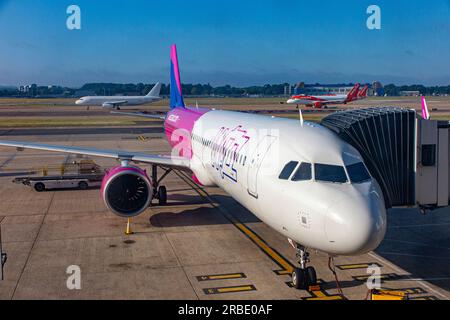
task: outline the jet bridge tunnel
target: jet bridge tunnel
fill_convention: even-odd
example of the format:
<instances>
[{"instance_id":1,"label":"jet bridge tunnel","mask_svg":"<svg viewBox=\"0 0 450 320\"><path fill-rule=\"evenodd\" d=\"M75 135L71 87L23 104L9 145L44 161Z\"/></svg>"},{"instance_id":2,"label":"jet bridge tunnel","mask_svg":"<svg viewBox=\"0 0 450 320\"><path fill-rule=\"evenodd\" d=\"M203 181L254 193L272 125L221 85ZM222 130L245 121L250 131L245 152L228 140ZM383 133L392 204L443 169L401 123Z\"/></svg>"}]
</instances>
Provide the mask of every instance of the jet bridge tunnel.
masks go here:
<instances>
[{"instance_id":1,"label":"jet bridge tunnel","mask_svg":"<svg viewBox=\"0 0 450 320\"><path fill-rule=\"evenodd\" d=\"M350 110L334 113L321 120L323 125L333 131L359 151L372 175L379 183L383 191L387 208L410 206L419 206L427 208L441 207L449 204L450 193L449 186L450 175L449 164L449 121L425 120L418 116L415 110L393 107L382 107Z\"/></svg>"}]
</instances>

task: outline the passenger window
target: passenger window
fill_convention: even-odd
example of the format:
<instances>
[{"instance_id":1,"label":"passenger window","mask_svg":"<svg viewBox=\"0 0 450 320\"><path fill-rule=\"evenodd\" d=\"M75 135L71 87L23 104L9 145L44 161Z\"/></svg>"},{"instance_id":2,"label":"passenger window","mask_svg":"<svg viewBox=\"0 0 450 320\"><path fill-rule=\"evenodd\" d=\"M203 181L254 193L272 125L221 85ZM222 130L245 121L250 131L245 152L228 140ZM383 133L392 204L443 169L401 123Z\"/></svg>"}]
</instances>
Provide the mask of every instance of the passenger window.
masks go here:
<instances>
[{"instance_id":1,"label":"passenger window","mask_svg":"<svg viewBox=\"0 0 450 320\"><path fill-rule=\"evenodd\" d=\"M295 173L291 180L294 181L307 181L312 179L312 171L311 164L309 163L301 163L301 164Z\"/></svg>"},{"instance_id":2,"label":"passenger window","mask_svg":"<svg viewBox=\"0 0 450 320\"><path fill-rule=\"evenodd\" d=\"M284 180L288 180L295 168L296 168L298 164L299 163L295 161L291 161L284 167L279 176L279 179Z\"/></svg>"},{"instance_id":3,"label":"passenger window","mask_svg":"<svg viewBox=\"0 0 450 320\"><path fill-rule=\"evenodd\" d=\"M345 172L344 167L335 165L315 164L315 179L318 181L337 183L346 183L348 180Z\"/></svg>"}]
</instances>

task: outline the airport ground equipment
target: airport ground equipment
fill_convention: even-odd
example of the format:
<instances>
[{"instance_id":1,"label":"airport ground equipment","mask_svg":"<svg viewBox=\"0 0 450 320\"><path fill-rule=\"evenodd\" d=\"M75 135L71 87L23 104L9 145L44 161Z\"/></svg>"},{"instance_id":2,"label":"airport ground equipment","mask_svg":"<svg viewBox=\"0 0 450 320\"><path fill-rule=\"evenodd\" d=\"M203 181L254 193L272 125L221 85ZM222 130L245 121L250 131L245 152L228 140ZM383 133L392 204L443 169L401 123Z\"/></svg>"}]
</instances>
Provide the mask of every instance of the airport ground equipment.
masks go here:
<instances>
[{"instance_id":1,"label":"airport ground equipment","mask_svg":"<svg viewBox=\"0 0 450 320\"><path fill-rule=\"evenodd\" d=\"M3 252L2 241L2 236L1 227L1 223L0 225L0 280L4 280L4 266L6 262L7 258L7 254Z\"/></svg>"},{"instance_id":2,"label":"airport ground equipment","mask_svg":"<svg viewBox=\"0 0 450 320\"><path fill-rule=\"evenodd\" d=\"M100 166L96 164L93 160L84 159L82 160L55 166L46 166L41 169L35 171L42 171L42 176L16 177L12 182L23 184L31 187L39 192L51 189L62 189L77 188L84 190L93 187L100 187L104 176L104 172ZM49 172L52 172L57 170L58 174L49 175Z\"/></svg>"},{"instance_id":3,"label":"airport ground equipment","mask_svg":"<svg viewBox=\"0 0 450 320\"><path fill-rule=\"evenodd\" d=\"M85 190L91 187L100 187L104 176L104 174L89 174L87 175L67 175L47 176L25 177L19 177L14 179L13 182L23 184L31 187L40 192L51 189L64 189L77 188L83 190Z\"/></svg>"},{"instance_id":4,"label":"airport ground equipment","mask_svg":"<svg viewBox=\"0 0 450 320\"><path fill-rule=\"evenodd\" d=\"M450 195L449 182L450 178L449 163L449 121L426 120L418 116L415 110L393 107L354 109L335 113L323 118L322 124L333 131L360 152L371 174L378 182L382 188L387 208L396 207L407 207L418 206L423 209L432 209L438 207L448 206Z\"/></svg>"}]
</instances>

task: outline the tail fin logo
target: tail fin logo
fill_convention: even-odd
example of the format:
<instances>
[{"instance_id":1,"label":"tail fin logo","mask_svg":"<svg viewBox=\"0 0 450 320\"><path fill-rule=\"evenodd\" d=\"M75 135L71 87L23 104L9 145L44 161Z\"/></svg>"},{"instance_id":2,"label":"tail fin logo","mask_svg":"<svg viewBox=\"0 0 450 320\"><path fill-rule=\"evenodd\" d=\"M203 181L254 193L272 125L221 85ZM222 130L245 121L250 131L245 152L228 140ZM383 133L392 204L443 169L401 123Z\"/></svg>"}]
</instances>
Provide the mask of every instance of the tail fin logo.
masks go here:
<instances>
[{"instance_id":1,"label":"tail fin logo","mask_svg":"<svg viewBox=\"0 0 450 320\"><path fill-rule=\"evenodd\" d=\"M359 91L360 85L361 84L357 83L348 94L347 96L347 100L348 102L351 101L355 100L355 99L357 96Z\"/></svg>"},{"instance_id":2,"label":"tail fin logo","mask_svg":"<svg viewBox=\"0 0 450 320\"><path fill-rule=\"evenodd\" d=\"M359 92L358 97L361 98L366 98L367 96L368 89L368 85L367 85Z\"/></svg>"},{"instance_id":3,"label":"tail fin logo","mask_svg":"<svg viewBox=\"0 0 450 320\"><path fill-rule=\"evenodd\" d=\"M180 76L176 45L172 45L171 50L171 69L170 80L171 80L170 87L170 108L172 109L178 107L185 107L184 100L183 100L181 83Z\"/></svg>"}]
</instances>

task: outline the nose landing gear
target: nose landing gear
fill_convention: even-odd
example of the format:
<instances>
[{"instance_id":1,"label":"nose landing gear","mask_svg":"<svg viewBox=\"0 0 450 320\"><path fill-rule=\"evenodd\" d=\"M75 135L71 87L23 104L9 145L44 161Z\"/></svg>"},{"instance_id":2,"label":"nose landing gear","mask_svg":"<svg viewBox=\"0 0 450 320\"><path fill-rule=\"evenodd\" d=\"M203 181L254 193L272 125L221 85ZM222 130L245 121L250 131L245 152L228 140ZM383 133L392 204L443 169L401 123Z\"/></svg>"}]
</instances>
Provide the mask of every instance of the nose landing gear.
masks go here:
<instances>
[{"instance_id":1,"label":"nose landing gear","mask_svg":"<svg viewBox=\"0 0 450 320\"><path fill-rule=\"evenodd\" d=\"M300 245L295 243L295 248L297 251L296 256L298 259L298 263L300 264L300 268L294 268L292 275L292 281L294 288L299 289L305 290L312 286L317 285L317 277L315 269L312 266L306 267L306 263L310 262L309 258L309 254L306 250L306 248Z\"/></svg>"}]
</instances>

